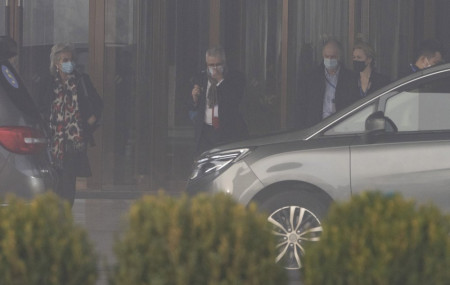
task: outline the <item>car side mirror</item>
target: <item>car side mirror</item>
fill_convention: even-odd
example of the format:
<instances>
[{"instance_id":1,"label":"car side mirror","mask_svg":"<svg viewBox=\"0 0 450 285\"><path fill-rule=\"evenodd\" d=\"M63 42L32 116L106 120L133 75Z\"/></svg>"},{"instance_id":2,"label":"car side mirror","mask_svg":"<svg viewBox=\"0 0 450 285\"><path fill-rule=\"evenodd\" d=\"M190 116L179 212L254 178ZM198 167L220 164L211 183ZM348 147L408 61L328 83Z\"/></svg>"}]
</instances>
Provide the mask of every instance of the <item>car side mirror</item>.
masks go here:
<instances>
[{"instance_id":1,"label":"car side mirror","mask_svg":"<svg viewBox=\"0 0 450 285\"><path fill-rule=\"evenodd\" d=\"M380 134L389 133L393 133L398 131L397 127L393 121L390 118L386 117L382 111L378 111L368 116L365 122L365 141L371 143L369 142L373 142L375 137Z\"/></svg>"}]
</instances>

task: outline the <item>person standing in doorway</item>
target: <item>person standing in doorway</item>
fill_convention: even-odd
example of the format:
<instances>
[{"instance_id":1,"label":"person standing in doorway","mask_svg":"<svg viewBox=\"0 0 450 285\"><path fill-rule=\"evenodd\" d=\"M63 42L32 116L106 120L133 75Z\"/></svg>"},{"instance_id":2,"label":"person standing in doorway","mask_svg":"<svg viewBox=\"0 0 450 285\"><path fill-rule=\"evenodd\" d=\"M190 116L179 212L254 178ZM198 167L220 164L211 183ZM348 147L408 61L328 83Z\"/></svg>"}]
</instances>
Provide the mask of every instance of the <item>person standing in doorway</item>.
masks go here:
<instances>
[{"instance_id":1,"label":"person standing in doorway","mask_svg":"<svg viewBox=\"0 0 450 285\"><path fill-rule=\"evenodd\" d=\"M247 126L239 110L241 101L245 90L245 79L242 73L236 71L228 70L225 53L222 47L218 46L207 49L205 57L206 63L206 69L193 79L193 85L191 93L191 107L189 113L190 118L193 122L195 130L196 146L197 155L219 144L241 139L245 138L248 133Z\"/></svg>"},{"instance_id":2,"label":"person standing in doorway","mask_svg":"<svg viewBox=\"0 0 450 285\"><path fill-rule=\"evenodd\" d=\"M87 155L88 144L92 143L92 132L96 128L103 106L102 100L95 89L88 75L75 71L75 49L71 43L60 43L52 46L50 57L50 76L41 82L38 103L40 111L49 128L50 141L49 146L51 157L58 173L57 193L73 205L76 189L76 177L87 177L92 175Z\"/></svg>"},{"instance_id":3,"label":"person standing in doorway","mask_svg":"<svg viewBox=\"0 0 450 285\"><path fill-rule=\"evenodd\" d=\"M358 94L357 75L352 71L346 68L343 63L342 58L343 51L341 43L333 38L324 43L322 50L322 56L323 60L319 67L306 74L306 79L303 86L298 90L304 94L303 113L306 115L303 123L303 127L309 127L317 123L354 102L359 98Z\"/></svg>"},{"instance_id":4,"label":"person standing in doorway","mask_svg":"<svg viewBox=\"0 0 450 285\"><path fill-rule=\"evenodd\" d=\"M353 49L353 70L359 75L358 84L360 97L364 97L374 91L388 84L389 82L389 78L382 74L375 71L375 61L376 55L374 49L366 42L361 41L356 43Z\"/></svg>"},{"instance_id":5,"label":"person standing in doorway","mask_svg":"<svg viewBox=\"0 0 450 285\"><path fill-rule=\"evenodd\" d=\"M444 51L442 43L440 41L433 39L428 39L421 42L418 47L413 60L409 65L407 70L401 74L401 77L411 74L432 66L439 64L443 62Z\"/></svg>"}]
</instances>

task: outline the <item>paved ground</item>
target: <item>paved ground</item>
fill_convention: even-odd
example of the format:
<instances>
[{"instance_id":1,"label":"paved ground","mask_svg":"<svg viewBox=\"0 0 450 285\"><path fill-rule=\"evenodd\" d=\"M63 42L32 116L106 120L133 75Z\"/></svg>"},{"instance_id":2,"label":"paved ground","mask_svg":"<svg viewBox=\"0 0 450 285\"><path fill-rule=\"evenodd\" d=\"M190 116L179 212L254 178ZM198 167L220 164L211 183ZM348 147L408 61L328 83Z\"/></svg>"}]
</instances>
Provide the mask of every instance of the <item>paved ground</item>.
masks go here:
<instances>
[{"instance_id":1,"label":"paved ground","mask_svg":"<svg viewBox=\"0 0 450 285\"><path fill-rule=\"evenodd\" d=\"M107 285L107 274L108 268L116 261L112 250L112 246L116 238L123 230L125 225L125 221L124 217L130 207L138 196L137 194L132 195L124 193L92 194L78 193L73 208L73 213L75 221L86 229L100 257L99 272L99 278L96 285ZM300 284L298 277L294 273L291 278L289 285Z\"/></svg>"},{"instance_id":2,"label":"paved ground","mask_svg":"<svg viewBox=\"0 0 450 285\"><path fill-rule=\"evenodd\" d=\"M118 234L122 231L124 224L124 218L123 218L129 207L134 201L129 199L76 199L73 208L73 213L75 221L86 229L90 238L93 242L99 257L99 279L96 285L107 285L107 266L105 263L109 265L113 264L115 260L112 250L112 246Z\"/></svg>"}]
</instances>

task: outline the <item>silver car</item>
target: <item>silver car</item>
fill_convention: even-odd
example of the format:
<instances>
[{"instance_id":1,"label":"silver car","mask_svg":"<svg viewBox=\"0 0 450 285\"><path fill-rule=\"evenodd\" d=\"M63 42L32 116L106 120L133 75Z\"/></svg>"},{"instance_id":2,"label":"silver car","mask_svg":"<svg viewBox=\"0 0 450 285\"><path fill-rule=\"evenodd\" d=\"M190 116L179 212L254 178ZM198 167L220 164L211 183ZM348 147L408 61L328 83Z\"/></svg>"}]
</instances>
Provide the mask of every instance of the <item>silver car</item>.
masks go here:
<instances>
[{"instance_id":1,"label":"silver car","mask_svg":"<svg viewBox=\"0 0 450 285\"><path fill-rule=\"evenodd\" d=\"M47 140L41 118L37 108L16 71L8 60L16 55L16 44L8 37L0 36L0 43L0 196L11 193L24 198L31 198L38 194L55 188L56 178L47 153Z\"/></svg>"},{"instance_id":2,"label":"silver car","mask_svg":"<svg viewBox=\"0 0 450 285\"><path fill-rule=\"evenodd\" d=\"M187 187L188 193L193 195L199 192L227 192L244 205L254 201L268 214L268 221L273 224L275 233L279 241L277 262L289 269L301 268L305 243L318 241L322 232L321 221L333 201L347 200L354 194L368 190L378 190L387 194L398 192L421 203L433 202L445 212L450 212L450 63L424 70L404 78L381 89L309 129L295 131L223 145L201 155L195 163Z\"/></svg>"}]
</instances>

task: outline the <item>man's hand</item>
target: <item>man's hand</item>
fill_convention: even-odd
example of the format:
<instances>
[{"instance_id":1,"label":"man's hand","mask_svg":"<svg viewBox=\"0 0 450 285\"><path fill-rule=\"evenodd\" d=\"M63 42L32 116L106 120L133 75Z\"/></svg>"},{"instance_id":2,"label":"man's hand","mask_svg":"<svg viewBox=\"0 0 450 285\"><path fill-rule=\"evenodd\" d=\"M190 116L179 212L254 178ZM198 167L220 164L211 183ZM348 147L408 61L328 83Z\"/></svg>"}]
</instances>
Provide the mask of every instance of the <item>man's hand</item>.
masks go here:
<instances>
[{"instance_id":1,"label":"man's hand","mask_svg":"<svg viewBox=\"0 0 450 285\"><path fill-rule=\"evenodd\" d=\"M198 102L201 91L201 87L199 85L195 84L193 89L192 90L192 97L194 104L198 104L196 103Z\"/></svg>"},{"instance_id":2,"label":"man's hand","mask_svg":"<svg viewBox=\"0 0 450 285\"><path fill-rule=\"evenodd\" d=\"M87 121L87 123L91 126L95 123L97 119L96 118L93 114Z\"/></svg>"}]
</instances>

